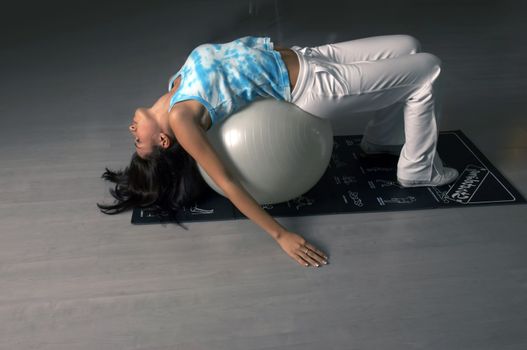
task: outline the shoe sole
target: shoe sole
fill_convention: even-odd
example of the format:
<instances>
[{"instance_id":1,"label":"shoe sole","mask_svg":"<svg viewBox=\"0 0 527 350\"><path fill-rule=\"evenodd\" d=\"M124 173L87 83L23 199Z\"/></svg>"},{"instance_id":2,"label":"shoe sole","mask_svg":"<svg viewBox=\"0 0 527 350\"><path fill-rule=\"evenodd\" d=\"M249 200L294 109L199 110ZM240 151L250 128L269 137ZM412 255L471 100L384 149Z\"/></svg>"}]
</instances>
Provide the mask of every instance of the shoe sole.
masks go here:
<instances>
[{"instance_id":1,"label":"shoe sole","mask_svg":"<svg viewBox=\"0 0 527 350\"><path fill-rule=\"evenodd\" d=\"M456 169L456 176L449 180L443 183L437 184L433 184L429 182L424 182L412 181L402 180L398 178L397 179L398 183L402 186L406 188L419 187L435 187L444 186L450 184L455 181L459 176L459 174Z\"/></svg>"}]
</instances>

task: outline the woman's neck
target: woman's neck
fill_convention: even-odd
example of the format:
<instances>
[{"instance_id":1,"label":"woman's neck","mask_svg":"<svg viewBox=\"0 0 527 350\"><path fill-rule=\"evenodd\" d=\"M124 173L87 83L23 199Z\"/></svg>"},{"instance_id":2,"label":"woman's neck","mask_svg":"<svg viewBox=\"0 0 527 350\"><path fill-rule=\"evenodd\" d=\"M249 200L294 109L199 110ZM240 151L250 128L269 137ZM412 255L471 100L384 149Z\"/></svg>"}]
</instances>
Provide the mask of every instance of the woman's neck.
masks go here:
<instances>
[{"instance_id":1,"label":"woman's neck","mask_svg":"<svg viewBox=\"0 0 527 350\"><path fill-rule=\"evenodd\" d=\"M169 115L168 111L170 107L170 101L179 86L180 80L179 76L175 81L173 87L170 91L163 95L152 105L150 109L156 120L161 129L165 132L169 131L168 115Z\"/></svg>"}]
</instances>

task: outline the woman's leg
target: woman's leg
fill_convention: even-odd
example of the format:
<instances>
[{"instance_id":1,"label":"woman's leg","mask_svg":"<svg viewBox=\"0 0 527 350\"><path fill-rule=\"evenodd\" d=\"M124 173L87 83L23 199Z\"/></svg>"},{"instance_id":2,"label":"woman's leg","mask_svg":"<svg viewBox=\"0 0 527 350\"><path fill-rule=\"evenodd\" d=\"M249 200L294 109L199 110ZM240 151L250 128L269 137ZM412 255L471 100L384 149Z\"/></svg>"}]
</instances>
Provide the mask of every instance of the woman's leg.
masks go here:
<instances>
[{"instance_id":1,"label":"woman's leg","mask_svg":"<svg viewBox=\"0 0 527 350\"><path fill-rule=\"evenodd\" d=\"M405 141L404 124L404 110L405 102L399 101L389 106L375 111L374 115L368 122L363 133L363 138L361 144L362 148L373 151L377 148L391 151L400 150ZM421 46L417 39L409 36L404 37L398 40L403 42L395 43L402 46L399 52L410 49L409 55L420 52ZM435 97L436 111L439 105L436 93ZM437 86L437 78L433 86ZM439 118L439 111L437 117L437 121ZM403 45L406 41L406 46Z\"/></svg>"},{"instance_id":2,"label":"woman's leg","mask_svg":"<svg viewBox=\"0 0 527 350\"><path fill-rule=\"evenodd\" d=\"M325 118L344 112L360 112L384 109L387 114L398 111L397 107L390 110L390 106L398 106L404 114L404 126L405 142L400 155L398 166L398 177L405 180L426 182L444 173L442 163L436 151L438 106L435 102L435 93L434 82L439 75L441 63L437 57L428 53L417 53L375 61L360 61L353 64L342 64L315 56L301 56L301 62L305 72L301 88L295 89L292 102L312 114ZM389 133L389 129L383 132Z\"/></svg>"},{"instance_id":3,"label":"woman's leg","mask_svg":"<svg viewBox=\"0 0 527 350\"><path fill-rule=\"evenodd\" d=\"M353 63L362 61L379 60L413 54L420 52L421 48L420 42L413 36L400 34L402 35L389 35L369 37L314 47L309 47L301 48L296 46L292 47L304 55L330 61L341 63ZM396 145L401 146L404 142L403 103L395 103L382 109L378 109L368 123L365 129L363 142L375 145Z\"/></svg>"},{"instance_id":4,"label":"woman's leg","mask_svg":"<svg viewBox=\"0 0 527 350\"><path fill-rule=\"evenodd\" d=\"M352 40L343 42L328 44L315 47L308 47L302 48L295 46L294 48L305 54L307 52L314 57L324 58L334 62L343 63L352 63L362 61L378 60L412 54L419 52L421 45L417 39L408 35L387 35L383 36L377 36Z\"/></svg>"}]
</instances>

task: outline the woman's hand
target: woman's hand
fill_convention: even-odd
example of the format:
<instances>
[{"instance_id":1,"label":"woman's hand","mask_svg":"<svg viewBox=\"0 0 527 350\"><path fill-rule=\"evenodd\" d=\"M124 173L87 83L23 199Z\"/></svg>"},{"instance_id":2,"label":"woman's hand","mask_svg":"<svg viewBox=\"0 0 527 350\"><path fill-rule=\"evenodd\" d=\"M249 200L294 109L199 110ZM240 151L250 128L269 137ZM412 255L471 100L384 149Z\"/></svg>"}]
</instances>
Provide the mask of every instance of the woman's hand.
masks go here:
<instances>
[{"instance_id":1,"label":"woman's hand","mask_svg":"<svg viewBox=\"0 0 527 350\"><path fill-rule=\"evenodd\" d=\"M322 252L309 243L305 241L305 239L299 235L289 231L283 231L276 240L285 252L292 258L300 264L304 266L315 266L317 267L323 264L327 264L327 256Z\"/></svg>"}]
</instances>

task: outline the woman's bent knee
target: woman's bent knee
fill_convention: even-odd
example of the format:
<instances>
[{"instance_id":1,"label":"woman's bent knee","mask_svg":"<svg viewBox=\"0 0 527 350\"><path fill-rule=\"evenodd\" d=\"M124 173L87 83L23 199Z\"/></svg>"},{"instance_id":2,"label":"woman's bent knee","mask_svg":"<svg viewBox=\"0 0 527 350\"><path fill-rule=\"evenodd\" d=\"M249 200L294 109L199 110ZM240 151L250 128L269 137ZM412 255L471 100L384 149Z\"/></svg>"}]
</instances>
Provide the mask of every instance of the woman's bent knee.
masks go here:
<instances>
[{"instance_id":1,"label":"woman's bent knee","mask_svg":"<svg viewBox=\"0 0 527 350\"><path fill-rule=\"evenodd\" d=\"M442 62L440 58L433 54L424 52L423 52L416 54L416 58L418 58L425 68L427 70L431 72L439 72L441 69Z\"/></svg>"},{"instance_id":2,"label":"woman's bent knee","mask_svg":"<svg viewBox=\"0 0 527 350\"><path fill-rule=\"evenodd\" d=\"M440 68L442 64L442 62L440 58L433 54L429 53L422 53L426 55L427 55L428 59L431 63L434 66Z\"/></svg>"},{"instance_id":3,"label":"woman's bent knee","mask_svg":"<svg viewBox=\"0 0 527 350\"><path fill-rule=\"evenodd\" d=\"M434 82L438 77L440 75L442 62L438 57L430 53L419 53L422 54L424 57L426 61L429 73L428 78L429 76L429 81Z\"/></svg>"},{"instance_id":4,"label":"woman's bent knee","mask_svg":"<svg viewBox=\"0 0 527 350\"><path fill-rule=\"evenodd\" d=\"M418 39L410 35L402 34L401 33L400 38L400 39L403 45L408 48L408 51L413 54L413 53L417 53L421 51L421 44Z\"/></svg>"}]
</instances>

